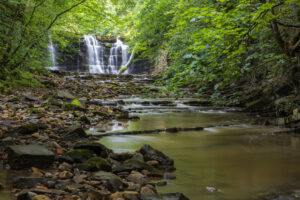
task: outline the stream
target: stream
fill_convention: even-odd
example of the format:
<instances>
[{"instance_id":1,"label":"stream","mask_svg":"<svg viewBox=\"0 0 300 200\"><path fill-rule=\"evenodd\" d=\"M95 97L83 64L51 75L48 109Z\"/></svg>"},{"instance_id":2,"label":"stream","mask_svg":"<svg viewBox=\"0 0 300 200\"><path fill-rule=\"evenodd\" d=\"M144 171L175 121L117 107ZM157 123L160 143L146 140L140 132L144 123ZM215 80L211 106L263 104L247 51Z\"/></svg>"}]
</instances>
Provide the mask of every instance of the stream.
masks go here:
<instances>
[{"instance_id":1,"label":"stream","mask_svg":"<svg viewBox=\"0 0 300 200\"><path fill-rule=\"evenodd\" d=\"M205 102L198 103L199 99L144 99L137 97L133 98L129 96L119 96L119 99L91 99L91 103L98 103L106 107L122 106L132 117L138 116L141 120L123 121L112 120L106 124L99 123L99 127L95 126L86 131L90 134L99 135L108 133L113 136L102 137L99 142L112 149L117 153L136 151L145 144L149 144L174 159L176 170L172 173L176 176L176 180L167 180L167 186L157 186L158 193L169 193L178 192L182 193L192 200L237 200L262 199L260 195L282 192L295 192L300 195L300 136L293 134L285 134L288 129L278 127L253 125L256 120L255 117L236 108L225 108L202 106ZM6 187L0 191L0 200L10 200L11 181L16 171L0 171L0 182ZM172 133L164 132L164 128L186 128L191 130ZM125 135L121 132L140 131L148 130L148 134L134 135ZM285 198L265 198L271 200L285 200L296 199L289 196ZM147 79L139 79L135 84L147 84ZM159 130L160 134L150 134L149 130ZM204 130L195 131L190 128L204 127ZM119 81L120 86L123 83Z\"/></svg>"},{"instance_id":2,"label":"stream","mask_svg":"<svg viewBox=\"0 0 300 200\"><path fill-rule=\"evenodd\" d=\"M259 194L281 191L286 191L299 188L300 180L300 138L294 135L286 134L276 134L276 132L285 130L277 127L271 127L251 125L253 118L246 114L229 109L187 106L179 103L169 106L156 106L139 104L140 99L123 100L127 103L125 107L134 115L138 115L141 120L127 123L111 122L110 130L115 131L129 131L176 127L193 127L197 126L208 127L201 131L195 131L131 136L113 136L101 138L100 142L116 152L122 152L135 151L145 144L149 144L173 158L177 169L174 173L176 180L168 180L167 186L158 187L159 192L165 193L174 192L182 192L192 200L205 199L205 200L232 199L240 200L255 199ZM216 188L218 192L210 192L208 187Z\"/></svg>"}]
</instances>

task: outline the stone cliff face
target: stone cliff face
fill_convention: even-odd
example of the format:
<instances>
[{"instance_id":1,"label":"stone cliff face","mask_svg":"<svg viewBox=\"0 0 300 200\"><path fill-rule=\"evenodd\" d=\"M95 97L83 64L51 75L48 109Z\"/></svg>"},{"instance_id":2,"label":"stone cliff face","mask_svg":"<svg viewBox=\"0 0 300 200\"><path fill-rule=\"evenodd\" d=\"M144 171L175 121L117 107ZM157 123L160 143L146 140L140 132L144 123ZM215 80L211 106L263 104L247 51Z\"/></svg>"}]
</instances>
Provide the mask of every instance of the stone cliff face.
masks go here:
<instances>
[{"instance_id":1,"label":"stone cliff face","mask_svg":"<svg viewBox=\"0 0 300 200\"><path fill-rule=\"evenodd\" d=\"M54 42L54 45L56 49L56 53L57 67L62 70L73 71L84 72L89 71L88 56L88 50L86 45L82 36L74 36L66 38L69 42L63 46L59 44ZM128 67L128 73L133 74L139 74L150 73L151 69L151 65L150 62L144 59L139 59L137 55L134 55L132 60ZM106 38L98 36L97 39L103 48L104 53L103 58L105 66L108 66L109 62L110 52L113 45L116 41L116 38ZM122 56L119 52L118 57L119 63L122 59Z\"/></svg>"}]
</instances>

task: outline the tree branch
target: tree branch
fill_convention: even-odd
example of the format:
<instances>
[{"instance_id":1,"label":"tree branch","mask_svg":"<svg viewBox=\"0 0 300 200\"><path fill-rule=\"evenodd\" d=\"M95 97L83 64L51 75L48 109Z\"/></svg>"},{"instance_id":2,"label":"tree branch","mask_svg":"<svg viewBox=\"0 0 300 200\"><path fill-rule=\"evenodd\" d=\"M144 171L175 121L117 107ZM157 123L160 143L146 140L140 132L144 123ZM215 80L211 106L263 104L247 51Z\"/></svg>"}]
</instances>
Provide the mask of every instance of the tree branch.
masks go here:
<instances>
[{"instance_id":1,"label":"tree branch","mask_svg":"<svg viewBox=\"0 0 300 200\"><path fill-rule=\"evenodd\" d=\"M300 28L300 25L295 25L285 24L276 20L275 19L275 23L277 23L279 25L286 27L296 28Z\"/></svg>"},{"instance_id":2,"label":"tree branch","mask_svg":"<svg viewBox=\"0 0 300 200\"><path fill-rule=\"evenodd\" d=\"M85 2L87 0L83 0L78 3L72 6L68 9L56 15L56 16L49 25L47 29L45 30L49 30L54 24L60 16L68 12L79 5Z\"/></svg>"}]
</instances>

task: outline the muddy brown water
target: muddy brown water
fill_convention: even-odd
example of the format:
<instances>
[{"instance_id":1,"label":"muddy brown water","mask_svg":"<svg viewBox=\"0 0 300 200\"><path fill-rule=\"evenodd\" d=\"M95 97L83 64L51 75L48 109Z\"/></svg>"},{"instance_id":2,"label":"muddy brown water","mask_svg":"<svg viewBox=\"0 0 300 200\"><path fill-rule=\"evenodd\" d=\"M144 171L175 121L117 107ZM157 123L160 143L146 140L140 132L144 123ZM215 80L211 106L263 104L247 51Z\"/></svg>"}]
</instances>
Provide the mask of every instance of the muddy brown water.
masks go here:
<instances>
[{"instance_id":1,"label":"muddy brown water","mask_svg":"<svg viewBox=\"0 0 300 200\"><path fill-rule=\"evenodd\" d=\"M202 199L207 200L239 200L256 199L261 193L265 193L283 191L300 188L300 137L289 134L273 134L275 132L284 130L276 127L269 127L249 125L252 118L242 113L232 113L209 110L204 112L165 113L161 114L156 113L140 114L141 120L136 122L130 122L127 128L122 130L140 130L170 127L217 126L212 128L207 128L203 131L183 132L175 134L162 134L131 136L114 136L101 139L100 142L118 152L134 151L145 144L149 144L163 152L175 160L175 165L177 169L174 173L178 179L167 182L167 186L162 187L158 187L159 192L182 192L192 200L198 200ZM209 192L206 187L213 187L219 190L219 192ZM225 124L237 124L232 126L218 126Z\"/></svg>"}]
</instances>

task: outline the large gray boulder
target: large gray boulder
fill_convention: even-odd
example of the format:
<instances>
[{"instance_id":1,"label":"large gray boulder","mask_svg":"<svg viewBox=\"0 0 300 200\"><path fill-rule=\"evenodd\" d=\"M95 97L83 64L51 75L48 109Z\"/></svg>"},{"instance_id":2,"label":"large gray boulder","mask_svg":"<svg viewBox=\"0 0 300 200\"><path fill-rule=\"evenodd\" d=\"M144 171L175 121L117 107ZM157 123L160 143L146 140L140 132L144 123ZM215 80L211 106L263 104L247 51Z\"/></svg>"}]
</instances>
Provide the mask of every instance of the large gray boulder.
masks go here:
<instances>
[{"instance_id":1,"label":"large gray boulder","mask_svg":"<svg viewBox=\"0 0 300 200\"><path fill-rule=\"evenodd\" d=\"M145 145L140 149L140 153L142 153L144 157L145 161L155 160L159 162L160 165L172 166L174 165L174 161L166 155L158 150L157 150L153 148L149 145Z\"/></svg>"},{"instance_id":2,"label":"large gray boulder","mask_svg":"<svg viewBox=\"0 0 300 200\"><path fill-rule=\"evenodd\" d=\"M114 174L109 172L99 171L100 172L95 172L92 177L93 180L97 180L104 181L106 185L111 192L114 192L119 191L124 189L124 184L121 178Z\"/></svg>"},{"instance_id":3,"label":"large gray boulder","mask_svg":"<svg viewBox=\"0 0 300 200\"><path fill-rule=\"evenodd\" d=\"M53 164L54 160L54 153L50 151L46 148L44 146L38 145L14 145L8 147L8 161L12 169L24 169L32 167L44 168L48 168L49 167Z\"/></svg>"}]
</instances>

